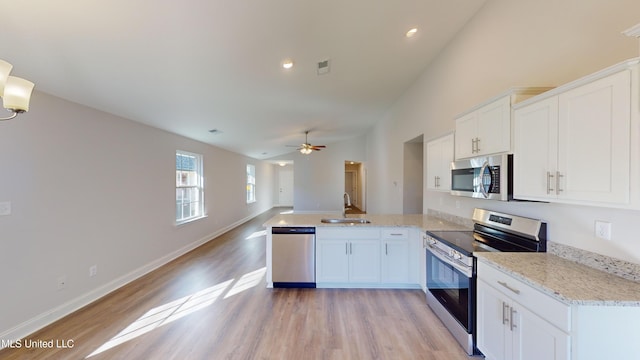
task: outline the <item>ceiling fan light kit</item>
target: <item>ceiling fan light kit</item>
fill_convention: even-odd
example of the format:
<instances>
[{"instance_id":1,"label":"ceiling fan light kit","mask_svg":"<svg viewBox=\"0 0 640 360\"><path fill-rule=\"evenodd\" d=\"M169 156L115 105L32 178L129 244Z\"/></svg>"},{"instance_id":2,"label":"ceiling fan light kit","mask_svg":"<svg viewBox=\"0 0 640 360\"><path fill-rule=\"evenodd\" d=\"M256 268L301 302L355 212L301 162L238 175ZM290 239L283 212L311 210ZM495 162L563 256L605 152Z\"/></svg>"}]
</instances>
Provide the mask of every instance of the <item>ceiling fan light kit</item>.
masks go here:
<instances>
[{"instance_id":1,"label":"ceiling fan light kit","mask_svg":"<svg viewBox=\"0 0 640 360\"><path fill-rule=\"evenodd\" d=\"M308 142L308 136L309 130L305 131L305 143L301 144L296 150L298 150L301 154L308 155L312 153L314 151L319 151L327 147L324 145L313 145Z\"/></svg>"},{"instance_id":2,"label":"ceiling fan light kit","mask_svg":"<svg viewBox=\"0 0 640 360\"><path fill-rule=\"evenodd\" d=\"M12 113L9 117L0 118L0 121L13 119L19 114L29 111L29 104L32 91L35 84L27 80L9 75L13 67L10 63L0 59L0 99L2 97L3 107Z\"/></svg>"}]
</instances>

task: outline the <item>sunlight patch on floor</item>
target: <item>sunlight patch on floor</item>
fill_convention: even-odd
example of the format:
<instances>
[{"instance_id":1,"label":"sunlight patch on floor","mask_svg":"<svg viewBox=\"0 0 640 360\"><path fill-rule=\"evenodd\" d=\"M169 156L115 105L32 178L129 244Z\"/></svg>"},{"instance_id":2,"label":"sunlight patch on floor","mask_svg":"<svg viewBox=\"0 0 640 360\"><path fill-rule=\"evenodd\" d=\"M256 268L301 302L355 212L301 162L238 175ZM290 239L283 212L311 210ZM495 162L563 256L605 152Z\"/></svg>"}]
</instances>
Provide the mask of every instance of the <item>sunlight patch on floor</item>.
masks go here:
<instances>
[{"instance_id":1,"label":"sunlight patch on floor","mask_svg":"<svg viewBox=\"0 0 640 360\"><path fill-rule=\"evenodd\" d=\"M85 358L87 359L147 333L157 328L170 323L201 309L211 305L228 289L229 290L223 299L231 297L262 283L264 277L266 272L266 266L257 270L245 274L233 284L235 279L229 280L151 309L111 339Z\"/></svg>"},{"instance_id":2,"label":"sunlight patch on floor","mask_svg":"<svg viewBox=\"0 0 640 360\"><path fill-rule=\"evenodd\" d=\"M227 281L157 307L150 310L107 342L85 358L89 358L142 335L212 304L230 286L234 279Z\"/></svg>"},{"instance_id":3,"label":"sunlight patch on floor","mask_svg":"<svg viewBox=\"0 0 640 360\"><path fill-rule=\"evenodd\" d=\"M266 236L267 233L266 230L261 230L263 231L257 231L253 233L248 237L244 240L248 240L250 239L259 237L264 236Z\"/></svg>"},{"instance_id":4,"label":"sunlight patch on floor","mask_svg":"<svg viewBox=\"0 0 640 360\"><path fill-rule=\"evenodd\" d=\"M248 273L242 276L229 292L225 295L224 300L239 293L255 286L262 282L262 280L266 272L266 266L253 272Z\"/></svg>"}]
</instances>

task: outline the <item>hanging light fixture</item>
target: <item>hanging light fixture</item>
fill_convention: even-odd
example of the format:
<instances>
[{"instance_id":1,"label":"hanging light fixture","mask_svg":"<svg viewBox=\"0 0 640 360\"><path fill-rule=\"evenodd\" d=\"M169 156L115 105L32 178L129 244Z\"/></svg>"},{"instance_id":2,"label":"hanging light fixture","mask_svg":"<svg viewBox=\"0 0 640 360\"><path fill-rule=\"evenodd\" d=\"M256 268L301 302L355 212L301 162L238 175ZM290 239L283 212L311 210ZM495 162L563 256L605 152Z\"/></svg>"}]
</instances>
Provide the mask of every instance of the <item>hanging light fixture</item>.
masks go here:
<instances>
[{"instance_id":1,"label":"hanging light fixture","mask_svg":"<svg viewBox=\"0 0 640 360\"><path fill-rule=\"evenodd\" d=\"M13 119L19 114L29 111L29 104L32 91L35 84L27 80L9 75L12 69L12 65L9 63L0 59L0 99L2 97L3 107L12 113L9 117L0 118L0 121Z\"/></svg>"}]
</instances>

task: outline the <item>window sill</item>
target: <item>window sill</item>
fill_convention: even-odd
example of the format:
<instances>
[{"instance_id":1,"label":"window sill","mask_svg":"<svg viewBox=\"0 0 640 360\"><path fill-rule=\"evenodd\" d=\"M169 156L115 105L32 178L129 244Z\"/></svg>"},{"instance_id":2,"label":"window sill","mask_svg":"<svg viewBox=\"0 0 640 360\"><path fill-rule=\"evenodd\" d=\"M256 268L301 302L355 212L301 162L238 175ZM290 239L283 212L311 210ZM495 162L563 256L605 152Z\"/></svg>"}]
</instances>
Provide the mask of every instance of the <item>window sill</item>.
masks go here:
<instances>
[{"instance_id":1,"label":"window sill","mask_svg":"<svg viewBox=\"0 0 640 360\"><path fill-rule=\"evenodd\" d=\"M186 220L177 221L175 222L175 226L178 227L203 219L208 217L207 215L203 215L201 216L196 217L185 219Z\"/></svg>"}]
</instances>

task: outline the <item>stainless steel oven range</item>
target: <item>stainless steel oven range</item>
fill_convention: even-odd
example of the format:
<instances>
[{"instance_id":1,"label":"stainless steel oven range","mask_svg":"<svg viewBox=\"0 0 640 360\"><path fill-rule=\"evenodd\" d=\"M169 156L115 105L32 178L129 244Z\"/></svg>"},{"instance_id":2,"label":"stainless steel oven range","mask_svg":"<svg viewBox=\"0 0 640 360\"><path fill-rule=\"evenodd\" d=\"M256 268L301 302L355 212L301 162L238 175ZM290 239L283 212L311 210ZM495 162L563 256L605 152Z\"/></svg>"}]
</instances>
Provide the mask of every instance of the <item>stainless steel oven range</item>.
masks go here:
<instances>
[{"instance_id":1,"label":"stainless steel oven range","mask_svg":"<svg viewBox=\"0 0 640 360\"><path fill-rule=\"evenodd\" d=\"M427 231L426 265L427 293L427 303L469 355L480 354L475 345L476 319L476 259L473 255L474 252L490 251L499 252L546 252L546 223L533 219L475 208L473 215L474 231Z\"/></svg>"}]
</instances>

